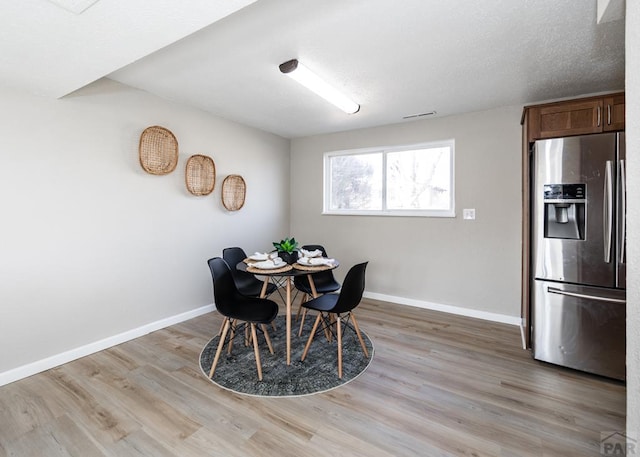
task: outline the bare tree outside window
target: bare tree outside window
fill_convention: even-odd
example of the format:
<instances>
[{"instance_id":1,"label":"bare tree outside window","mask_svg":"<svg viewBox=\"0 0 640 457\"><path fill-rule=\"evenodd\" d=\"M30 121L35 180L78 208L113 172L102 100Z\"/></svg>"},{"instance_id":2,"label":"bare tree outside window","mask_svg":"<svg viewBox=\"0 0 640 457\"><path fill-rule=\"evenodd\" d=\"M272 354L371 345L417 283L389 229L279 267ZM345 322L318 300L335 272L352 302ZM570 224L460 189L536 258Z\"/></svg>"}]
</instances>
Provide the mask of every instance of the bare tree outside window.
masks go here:
<instances>
[{"instance_id":1,"label":"bare tree outside window","mask_svg":"<svg viewBox=\"0 0 640 457\"><path fill-rule=\"evenodd\" d=\"M449 148L442 147L428 149L410 150L398 152L391 152L387 154L387 209L447 209L449 205L450 173Z\"/></svg>"},{"instance_id":2,"label":"bare tree outside window","mask_svg":"<svg viewBox=\"0 0 640 457\"><path fill-rule=\"evenodd\" d=\"M331 158L331 209L378 210L382 208L382 188L381 184L382 170L382 156L379 152L375 154L364 154L336 156Z\"/></svg>"},{"instance_id":3,"label":"bare tree outside window","mask_svg":"<svg viewBox=\"0 0 640 457\"><path fill-rule=\"evenodd\" d=\"M328 214L350 214L455 217L454 204L453 169L454 161L454 140L435 143L376 150L363 150L325 153L325 179L324 212Z\"/></svg>"}]
</instances>

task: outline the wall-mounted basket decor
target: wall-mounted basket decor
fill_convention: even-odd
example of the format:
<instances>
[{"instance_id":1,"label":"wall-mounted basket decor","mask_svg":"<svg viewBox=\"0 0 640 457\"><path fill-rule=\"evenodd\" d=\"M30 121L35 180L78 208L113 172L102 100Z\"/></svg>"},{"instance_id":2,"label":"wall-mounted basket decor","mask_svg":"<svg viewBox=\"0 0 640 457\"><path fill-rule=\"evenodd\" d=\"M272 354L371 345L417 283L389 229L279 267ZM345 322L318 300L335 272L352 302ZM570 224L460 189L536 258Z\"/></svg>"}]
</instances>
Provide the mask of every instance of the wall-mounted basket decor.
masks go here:
<instances>
[{"instance_id":1,"label":"wall-mounted basket decor","mask_svg":"<svg viewBox=\"0 0 640 457\"><path fill-rule=\"evenodd\" d=\"M139 145L139 157L141 166L146 172L156 175L164 175L170 173L176 168L178 161L178 143L172 132L165 128L158 126L152 126L145 129L141 135Z\"/></svg>"},{"instance_id":2,"label":"wall-mounted basket decor","mask_svg":"<svg viewBox=\"0 0 640 457\"><path fill-rule=\"evenodd\" d=\"M242 208L245 202L246 192L246 184L241 175L229 175L224 180L222 184L222 202L224 207L229 211L236 211Z\"/></svg>"},{"instance_id":3,"label":"wall-mounted basket decor","mask_svg":"<svg viewBox=\"0 0 640 457\"><path fill-rule=\"evenodd\" d=\"M214 190L216 173L215 165L213 159L207 156L197 154L190 156L186 163L185 170L185 179L187 190L192 194L198 196L208 195Z\"/></svg>"}]
</instances>

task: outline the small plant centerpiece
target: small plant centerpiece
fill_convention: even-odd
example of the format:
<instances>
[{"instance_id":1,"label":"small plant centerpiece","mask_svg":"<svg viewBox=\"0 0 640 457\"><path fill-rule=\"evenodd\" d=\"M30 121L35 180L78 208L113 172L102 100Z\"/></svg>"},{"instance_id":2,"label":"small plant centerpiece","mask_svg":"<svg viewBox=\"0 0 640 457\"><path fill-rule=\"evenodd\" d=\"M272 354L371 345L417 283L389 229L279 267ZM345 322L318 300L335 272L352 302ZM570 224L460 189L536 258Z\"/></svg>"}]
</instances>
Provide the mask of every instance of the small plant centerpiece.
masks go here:
<instances>
[{"instance_id":1,"label":"small plant centerpiece","mask_svg":"<svg viewBox=\"0 0 640 457\"><path fill-rule=\"evenodd\" d=\"M273 242L273 245L277 251L280 258L288 264L292 264L296 262L298 258L298 242L293 238L286 238L278 242Z\"/></svg>"}]
</instances>

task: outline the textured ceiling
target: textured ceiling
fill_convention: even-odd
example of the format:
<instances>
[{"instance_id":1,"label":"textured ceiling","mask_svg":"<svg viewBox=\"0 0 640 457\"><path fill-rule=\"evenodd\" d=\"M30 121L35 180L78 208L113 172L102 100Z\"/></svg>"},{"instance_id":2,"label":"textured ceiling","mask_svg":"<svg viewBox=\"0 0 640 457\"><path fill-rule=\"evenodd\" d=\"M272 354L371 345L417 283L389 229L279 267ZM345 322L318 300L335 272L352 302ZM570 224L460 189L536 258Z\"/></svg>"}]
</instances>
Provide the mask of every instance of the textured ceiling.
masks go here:
<instances>
[{"instance_id":1,"label":"textured ceiling","mask_svg":"<svg viewBox=\"0 0 640 457\"><path fill-rule=\"evenodd\" d=\"M38 95L61 97L188 35L251 3L256 0L189 0L187 9L184 2L176 0L102 0L92 5L93 1L63 0L0 0L0 83L12 87L20 87Z\"/></svg>"},{"instance_id":2,"label":"textured ceiling","mask_svg":"<svg viewBox=\"0 0 640 457\"><path fill-rule=\"evenodd\" d=\"M160 2L101 0L78 17L59 9L70 17L59 30L47 29L48 36L19 29L30 24L12 24L13 30L6 31L5 5L14 17L21 8L57 8L44 0L0 1L0 81L22 82L31 90L60 96L103 76L211 113L287 137L297 137L402 122L404 116L436 110L438 117L472 111L624 89L624 21L620 19L597 24L596 0L401 0L259 0L228 16L228 8L217 15L212 10L231 3L236 10L252 1L189 1L190 11L183 11L183 2L164 0ZM362 105L358 114L346 115L280 73L277 65L295 57ZM56 56L44 56L51 47L59 55L72 37L92 42L76 53L77 58L58 69ZM143 8L160 3L174 10L173 24L167 24L167 13L159 15ZM142 46L130 35L136 31L142 36L152 30L154 39ZM29 52L18 58L18 38L29 43ZM91 24L75 25L72 19L91 15ZM108 40L108 30L118 31L117 47ZM110 57L103 66L89 57ZM92 28L100 31L101 40L92 40ZM128 13L129 4L141 9L134 15ZM48 76L47 64L57 69ZM4 43L7 36L14 46ZM114 14L101 13L101 7ZM39 24L45 20L36 14ZM130 45L136 52L127 52Z\"/></svg>"}]
</instances>

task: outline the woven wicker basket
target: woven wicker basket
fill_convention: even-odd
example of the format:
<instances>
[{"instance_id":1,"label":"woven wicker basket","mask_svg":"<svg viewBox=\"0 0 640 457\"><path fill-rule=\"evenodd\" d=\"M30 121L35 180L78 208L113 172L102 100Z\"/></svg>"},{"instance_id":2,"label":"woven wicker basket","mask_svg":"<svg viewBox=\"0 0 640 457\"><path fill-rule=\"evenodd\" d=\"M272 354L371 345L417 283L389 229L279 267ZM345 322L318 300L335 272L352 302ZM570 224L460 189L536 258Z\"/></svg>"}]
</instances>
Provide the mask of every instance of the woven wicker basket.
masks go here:
<instances>
[{"instance_id":1,"label":"woven wicker basket","mask_svg":"<svg viewBox=\"0 0 640 457\"><path fill-rule=\"evenodd\" d=\"M215 185L216 171L213 159L207 156L197 154L192 156L186 161L185 172L185 181L187 190L193 195L200 196L209 195L214 189Z\"/></svg>"},{"instance_id":2,"label":"woven wicker basket","mask_svg":"<svg viewBox=\"0 0 640 457\"><path fill-rule=\"evenodd\" d=\"M222 184L222 205L229 211L236 211L240 209L244 206L246 194L246 184L241 175L229 175L224 180Z\"/></svg>"},{"instance_id":3,"label":"woven wicker basket","mask_svg":"<svg viewBox=\"0 0 640 457\"><path fill-rule=\"evenodd\" d=\"M147 172L154 175L164 175L170 173L176 168L178 161L178 143L172 132L165 128L158 126L152 126L145 129L141 135L139 145L139 157L142 168Z\"/></svg>"}]
</instances>

